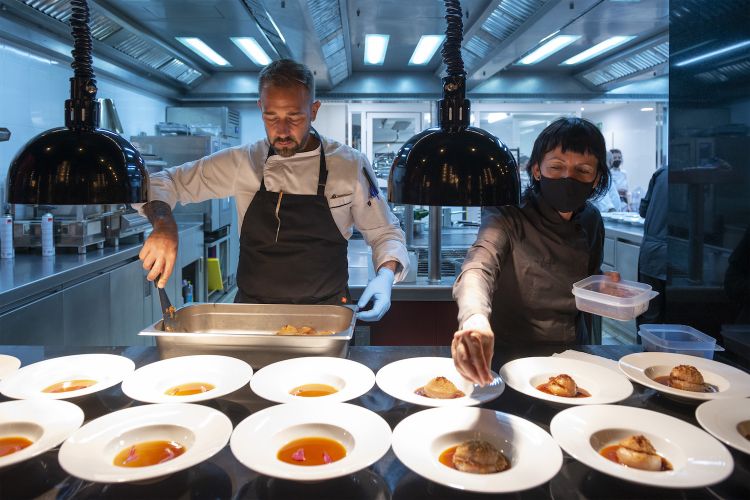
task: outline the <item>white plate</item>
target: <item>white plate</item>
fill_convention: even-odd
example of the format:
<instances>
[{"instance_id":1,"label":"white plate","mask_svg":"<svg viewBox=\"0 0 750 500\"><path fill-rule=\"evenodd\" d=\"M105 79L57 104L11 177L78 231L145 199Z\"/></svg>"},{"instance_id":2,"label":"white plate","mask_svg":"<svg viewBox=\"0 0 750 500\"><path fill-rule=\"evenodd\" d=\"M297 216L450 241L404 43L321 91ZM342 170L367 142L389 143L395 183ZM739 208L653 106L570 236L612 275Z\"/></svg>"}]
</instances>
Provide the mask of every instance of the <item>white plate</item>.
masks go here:
<instances>
[{"instance_id":1,"label":"white plate","mask_svg":"<svg viewBox=\"0 0 750 500\"><path fill-rule=\"evenodd\" d=\"M46 400L22 400L0 403L0 437L20 436L30 440L34 443L19 451L0 458L0 469L26 460L41 454L57 446L75 432L82 425L84 418L84 413L79 407L72 403L66 401Z\"/></svg>"},{"instance_id":2,"label":"white plate","mask_svg":"<svg viewBox=\"0 0 750 500\"><path fill-rule=\"evenodd\" d=\"M25 366L0 382L0 392L9 398L20 399L65 399L78 397L91 394L111 387L119 383L129 374L134 371L135 365L133 361L123 356L108 354L83 354L54 358L42 361ZM95 384L82 389L59 393L43 393L43 389L60 382L77 379L82 380L96 380Z\"/></svg>"},{"instance_id":3,"label":"white plate","mask_svg":"<svg viewBox=\"0 0 750 500\"><path fill-rule=\"evenodd\" d=\"M21 361L13 356L2 354L0 354L0 380L15 372L21 366Z\"/></svg>"},{"instance_id":4,"label":"white plate","mask_svg":"<svg viewBox=\"0 0 750 500\"><path fill-rule=\"evenodd\" d=\"M227 443L232 431L231 421L222 413L209 407L193 404L173 403L146 405L129 408L111 413L87 423L62 444L59 454L59 462L64 470L75 477L94 482L117 483L147 480L171 474L200 463L220 451ZM187 448L183 454L169 461L157 465L141 467L120 467L113 464L114 457L123 449L137 443L156 440L174 440Z\"/></svg>"},{"instance_id":5,"label":"white plate","mask_svg":"<svg viewBox=\"0 0 750 500\"><path fill-rule=\"evenodd\" d=\"M529 396L557 404L568 405L588 405L612 403L620 401L630 396L633 390L633 386L623 375L612 369L606 368L597 364L575 359L560 357L531 357L517 359L507 363L500 369L500 374L510 387ZM591 397L572 398L557 396L540 391L537 386L547 382L549 378L560 374L566 374L572 377L578 386L590 393Z\"/></svg>"},{"instance_id":6,"label":"white plate","mask_svg":"<svg viewBox=\"0 0 750 500\"><path fill-rule=\"evenodd\" d=\"M696 419L703 428L725 444L750 455L750 440L744 436L750 435L750 399L719 399L706 402L698 406L696 410Z\"/></svg>"},{"instance_id":7,"label":"white plate","mask_svg":"<svg viewBox=\"0 0 750 500\"><path fill-rule=\"evenodd\" d=\"M430 480L456 489L486 493L503 493L525 490L544 483L556 475L562 464L562 452L550 435L537 425L519 417L487 409L457 407L453 408L435 408L418 412L402 420L395 428L393 434L393 450L403 464L416 473ZM498 448L511 463L511 467L505 471L491 474L475 474L458 471L439 462L439 455L447 449L469 439L484 439Z\"/></svg>"},{"instance_id":8,"label":"white plate","mask_svg":"<svg viewBox=\"0 0 750 500\"><path fill-rule=\"evenodd\" d=\"M391 443L391 430L386 421L376 414L364 408L346 403L321 403L316 405L284 404L264 409L244 419L233 432L230 443L232 453L242 464L259 473L282 479L304 482L320 481L347 475L365 468L377 461L388 451ZM347 450L347 455L339 460L328 464L315 466L299 466L286 463L277 458L278 451L285 445L294 440L314 436L325 437L339 441Z\"/></svg>"},{"instance_id":9,"label":"white plate","mask_svg":"<svg viewBox=\"0 0 750 500\"><path fill-rule=\"evenodd\" d=\"M619 405L598 405L573 407L562 411L553 418L550 425L552 435L563 450L582 463L603 473L628 481L660 487L684 489L707 486L721 482L732 473L734 464L731 454L722 444L701 429L679 419L649 410ZM598 453L605 446L615 444L624 438L636 434L643 435L649 439L658 453L669 461L673 467L672 471L657 472L634 469L611 461Z\"/></svg>"},{"instance_id":10,"label":"white plate","mask_svg":"<svg viewBox=\"0 0 750 500\"><path fill-rule=\"evenodd\" d=\"M700 357L672 353L654 352L644 352L627 355L620 359L619 366L622 372L633 381L663 393L667 396L683 402L693 402L729 398L742 398L750 396L750 375L740 370L719 362ZM702 393L687 391L666 386L655 381L652 377L668 375L676 365L692 365L702 373L705 382L718 387L718 392L712 393Z\"/></svg>"},{"instance_id":11,"label":"white plate","mask_svg":"<svg viewBox=\"0 0 750 500\"><path fill-rule=\"evenodd\" d=\"M502 378L492 371L493 382L485 387L474 385L459 374L454 365L452 358L432 357L420 357L400 360L389 364L380 369L376 375L376 384L386 393L400 400L423 406L438 407L472 406L493 400L500 396L506 386ZM439 376L447 378L467 396L453 399L437 399L418 395L414 391L422 387L432 379Z\"/></svg>"},{"instance_id":12,"label":"white plate","mask_svg":"<svg viewBox=\"0 0 750 500\"><path fill-rule=\"evenodd\" d=\"M281 403L344 402L358 397L370 390L374 384L375 376L371 369L360 363L345 359L333 357L304 357L289 359L277 362L260 369L251 380L250 386L253 392L267 400ZM339 390L335 393L318 397L303 397L291 395L289 391L306 384L326 384Z\"/></svg>"},{"instance_id":13,"label":"white plate","mask_svg":"<svg viewBox=\"0 0 750 500\"><path fill-rule=\"evenodd\" d=\"M141 367L125 379L122 384L122 391L132 399L150 403L189 403L217 398L236 391L249 382L253 373L251 366L243 361L232 357L215 355L195 355L166 359ZM206 392L183 396L166 395L166 391L178 385L195 382L212 384L214 388Z\"/></svg>"}]
</instances>

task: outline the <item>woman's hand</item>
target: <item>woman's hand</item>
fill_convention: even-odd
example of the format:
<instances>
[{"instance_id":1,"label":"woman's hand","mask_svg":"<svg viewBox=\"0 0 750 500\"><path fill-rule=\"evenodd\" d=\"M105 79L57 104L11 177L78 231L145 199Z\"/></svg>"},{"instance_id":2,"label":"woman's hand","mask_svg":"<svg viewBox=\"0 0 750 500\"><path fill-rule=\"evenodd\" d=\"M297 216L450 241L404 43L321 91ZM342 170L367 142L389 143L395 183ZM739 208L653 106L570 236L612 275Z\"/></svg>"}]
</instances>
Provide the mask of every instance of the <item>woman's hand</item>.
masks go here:
<instances>
[{"instance_id":1,"label":"woman's hand","mask_svg":"<svg viewBox=\"0 0 750 500\"><path fill-rule=\"evenodd\" d=\"M494 336L487 318L479 313L467 318L460 331L455 332L451 347L451 352L456 368L461 375L472 382L483 386L489 384L494 380L490 370L492 358L494 353Z\"/></svg>"}]
</instances>

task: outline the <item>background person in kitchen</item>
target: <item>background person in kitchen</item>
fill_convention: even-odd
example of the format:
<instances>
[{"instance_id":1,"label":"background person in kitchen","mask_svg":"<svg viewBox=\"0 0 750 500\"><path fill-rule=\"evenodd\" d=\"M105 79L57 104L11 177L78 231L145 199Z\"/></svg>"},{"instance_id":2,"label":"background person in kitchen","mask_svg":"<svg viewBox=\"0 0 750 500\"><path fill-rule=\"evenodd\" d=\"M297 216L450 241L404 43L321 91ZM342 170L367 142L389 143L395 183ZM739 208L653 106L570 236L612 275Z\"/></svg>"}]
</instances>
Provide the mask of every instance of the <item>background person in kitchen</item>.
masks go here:
<instances>
[{"instance_id":1,"label":"background person in kitchen","mask_svg":"<svg viewBox=\"0 0 750 500\"><path fill-rule=\"evenodd\" d=\"M359 314L360 319L371 321L380 319L389 308L392 283L406 274L409 261L403 232L378 190L369 162L361 153L345 145L318 135L311 126L321 104L316 100L313 75L306 66L290 60L278 60L265 67L259 74L260 107L267 138L257 142L227 149L151 176L151 200L142 209L155 227L140 253L150 281L160 276L158 286L163 287L172 271L176 256L178 237L171 209L177 202L190 203L235 195L241 227L237 302L339 304L349 302L347 246L353 227L357 228L371 247L377 275L366 287L359 302L363 309L372 298L373 306Z\"/></svg>"},{"instance_id":2,"label":"background person in kitchen","mask_svg":"<svg viewBox=\"0 0 750 500\"><path fill-rule=\"evenodd\" d=\"M588 343L591 316L577 311L571 290L574 283L593 274L599 274L603 251L604 229L600 213L589 201L607 192L610 180L606 162L605 140L595 125L581 118L560 118L544 129L535 141L527 168L531 183L524 193L521 205L486 209L476 241L469 250L453 289L453 295L458 304L460 330L455 333L452 343L452 355L458 371L469 380L483 384L491 382L490 367L495 345L538 342L567 344Z\"/></svg>"}]
</instances>

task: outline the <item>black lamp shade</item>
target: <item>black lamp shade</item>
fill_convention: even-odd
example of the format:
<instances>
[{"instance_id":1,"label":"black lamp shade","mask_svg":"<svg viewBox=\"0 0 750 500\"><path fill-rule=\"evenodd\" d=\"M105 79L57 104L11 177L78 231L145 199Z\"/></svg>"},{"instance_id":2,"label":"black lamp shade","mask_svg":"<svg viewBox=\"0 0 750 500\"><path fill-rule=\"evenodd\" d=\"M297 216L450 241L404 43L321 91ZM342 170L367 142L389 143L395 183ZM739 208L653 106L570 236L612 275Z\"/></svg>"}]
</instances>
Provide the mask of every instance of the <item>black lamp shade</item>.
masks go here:
<instances>
[{"instance_id":1,"label":"black lamp shade","mask_svg":"<svg viewBox=\"0 0 750 500\"><path fill-rule=\"evenodd\" d=\"M8 174L8 203L61 205L68 204L112 204L146 202L149 184L144 160L138 151L126 140L117 134L101 129L73 129L63 127L49 130L37 136L24 146L11 163Z\"/></svg>"},{"instance_id":2,"label":"black lamp shade","mask_svg":"<svg viewBox=\"0 0 750 500\"><path fill-rule=\"evenodd\" d=\"M520 181L516 161L508 148L493 135L479 128L467 127L453 132L438 127L425 130L406 141L396 155L390 172L388 188L390 202L405 204L445 206L482 206L517 205L520 201Z\"/></svg>"}]
</instances>

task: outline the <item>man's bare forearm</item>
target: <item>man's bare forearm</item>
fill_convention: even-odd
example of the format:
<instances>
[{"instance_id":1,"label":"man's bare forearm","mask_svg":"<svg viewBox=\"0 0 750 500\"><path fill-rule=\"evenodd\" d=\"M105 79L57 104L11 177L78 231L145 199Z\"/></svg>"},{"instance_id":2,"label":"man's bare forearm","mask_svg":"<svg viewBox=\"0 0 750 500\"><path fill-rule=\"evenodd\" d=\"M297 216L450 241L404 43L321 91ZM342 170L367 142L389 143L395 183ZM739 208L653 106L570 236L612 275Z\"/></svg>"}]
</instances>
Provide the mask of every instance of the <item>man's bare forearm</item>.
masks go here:
<instances>
[{"instance_id":1,"label":"man's bare forearm","mask_svg":"<svg viewBox=\"0 0 750 500\"><path fill-rule=\"evenodd\" d=\"M176 222L172 213L171 207L167 203L157 200L146 203L143 207L143 211L151 223L154 227L163 226L176 226Z\"/></svg>"}]
</instances>

